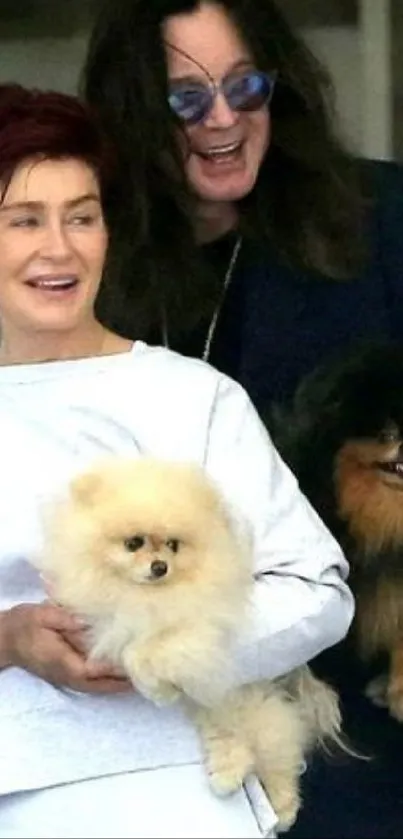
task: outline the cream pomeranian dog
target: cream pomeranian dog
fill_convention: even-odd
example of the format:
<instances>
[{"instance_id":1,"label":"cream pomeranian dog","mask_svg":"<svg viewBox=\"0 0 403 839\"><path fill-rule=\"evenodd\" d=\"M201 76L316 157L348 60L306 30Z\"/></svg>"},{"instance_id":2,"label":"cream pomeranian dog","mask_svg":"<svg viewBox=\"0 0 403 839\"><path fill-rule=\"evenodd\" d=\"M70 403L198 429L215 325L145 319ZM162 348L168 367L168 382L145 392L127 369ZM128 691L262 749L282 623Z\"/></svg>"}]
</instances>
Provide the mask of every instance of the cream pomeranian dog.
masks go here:
<instances>
[{"instance_id":1,"label":"cream pomeranian dog","mask_svg":"<svg viewBox=\"0 0 403 839\"><path fill-rule=\"evenodd\" d=\"M137 689L158 705L181 699L196 725L204 748L206 770L213 790L222 795L235 791L252 771L259 777L270 798L283 830L293 824L299 808L299 776L307 751L329 738L339 742L340 718L338 699L332 689L314 676L307 665L280 679L236 687L232 686L231 649L247 626L253 581L253 551L247 531L239 526L212 480L196 465L163 461L147 457L137 459L111 458L72 480L66 495L50 508L45 527L44 548L36 563L50 583L53 597L70 610L84 618L89 628L88 643L90 656L105 658L124 670Z\"/></svg>"}]
</instances>

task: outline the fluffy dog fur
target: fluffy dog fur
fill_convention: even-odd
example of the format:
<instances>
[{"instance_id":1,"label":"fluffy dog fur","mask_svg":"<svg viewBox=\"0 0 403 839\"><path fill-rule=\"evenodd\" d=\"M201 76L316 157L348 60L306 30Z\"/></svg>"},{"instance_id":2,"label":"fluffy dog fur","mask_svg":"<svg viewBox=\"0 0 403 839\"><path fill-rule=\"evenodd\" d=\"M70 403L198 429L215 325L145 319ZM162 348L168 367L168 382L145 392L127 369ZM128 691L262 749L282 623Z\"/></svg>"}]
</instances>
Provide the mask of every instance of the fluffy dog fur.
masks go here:
<instances>
[{"instance_id":1,"label":"fluffy dog fur","mask_svg":"<svg viewBox=\"0 0 403 839\"><path fill-rule=\"evenodd\" d=\"M144 458L131 461L117 457L72 480L67 496L53 507L46 528L45 548L38 564L51 583L55 599L83 617L90 624L89 646L91 655L106 658L124 669L138 690L158 704L182 699L198 728L203 743L207 771L213 790L222 795L238 789L247 774L255 770L266 788L283 830L293 823L299 808L299 774L306 752L327 737L336 739L341 725L337 695L304 666L283 679L231 689L231 646L247 625L249 601L253 581L251 544L224 504L218 490L199 467Z\"/></svg>"},{"instance_id":2,"label":"fluffy dog fur","mask_svg":"<svg viewBox=\"0 0 403 839\"><path fill-rule=\"evenodd\" d=\"M289 409L276 411L268 423L276 445L298 478L302 489L341 544L351 565L350 583L356 598L357 608L352 630L352 639L361 658L370 661L386 653L388 670L369 684L367 694L378 704L385 704L396 719L403 721L403 348L394 345L376 344L360 347L319 368L302 382Z\"/></svg>"}]
</instances>

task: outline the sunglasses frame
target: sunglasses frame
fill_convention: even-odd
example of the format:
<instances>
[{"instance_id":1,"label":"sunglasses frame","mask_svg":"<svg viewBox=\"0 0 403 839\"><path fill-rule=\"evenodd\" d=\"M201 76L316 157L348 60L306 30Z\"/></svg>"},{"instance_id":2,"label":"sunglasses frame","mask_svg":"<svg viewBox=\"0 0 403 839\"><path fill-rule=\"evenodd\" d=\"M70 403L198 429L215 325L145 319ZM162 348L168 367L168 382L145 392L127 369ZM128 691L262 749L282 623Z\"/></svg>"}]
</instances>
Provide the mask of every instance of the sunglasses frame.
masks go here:
<instances>
[{"instance_id":1,"label":"sunglasses frame","mask_svg":"<svg viewBox=\"0 0 403 839\"><path fill-rule=\"evenodd\" d=\"M235 112L252 112L259 109L265 105L270 104L274 92L276 81L276 74L255 70L249 70L239 74L238 79L249 76L254 76L264 80L267 85L268 90L267 94L258 105L252 107L247 105L248 99L245 100L245 105L241 105L236 106L232 105L230 99L226 93L225 86L231 80L231 76L236 77L237 70L230 73L219 82L209 79L206 83L202 82L197 83L201 91L202 87L208 94L208 101L206 100L206 107L203 111L200 116L187 118L182 116L171 103L171 97L175 95L173 91L169 93L168 99L171 109L182 122L188 125L197 124L204 121L214 106L215 100L218 94L223 95L230 109ZM253 100L252 94L250 99Z\"/></svg>"},{"instance_id":2,"label":"sunglasses frame","mask_svg":"<svg viewBox=\"0 0 403 839\"><path fill-rule=\"evenodd\" d=\"M175 95L173 91L168 88L168 104L172 111L183 125L195 125L204 121L214 106L215 99L219 94L223 95L230 109L236 112L252 112L259 109L265 105L269 105L273 96L278 75L277 69L269 72L261 71L256 68L246 69L242 72L235 69L226 74L219 82L215 80L209 71L195 59L183 50L166 41L166 46L182 55L195 65L201 69L207 78L207 82L199 81L195 83L205 90L209 97L209 104L206 103L206 108L201 115L194 118L188 118L181 116L171 103L171 98ZM264 79L268 84L268 93L266 98L256 107L233 107L227 97L225 91L225 86L231 76L235 76L239 72L239 80L242 76L255 75Z\"/></svg>"}]
</instances>

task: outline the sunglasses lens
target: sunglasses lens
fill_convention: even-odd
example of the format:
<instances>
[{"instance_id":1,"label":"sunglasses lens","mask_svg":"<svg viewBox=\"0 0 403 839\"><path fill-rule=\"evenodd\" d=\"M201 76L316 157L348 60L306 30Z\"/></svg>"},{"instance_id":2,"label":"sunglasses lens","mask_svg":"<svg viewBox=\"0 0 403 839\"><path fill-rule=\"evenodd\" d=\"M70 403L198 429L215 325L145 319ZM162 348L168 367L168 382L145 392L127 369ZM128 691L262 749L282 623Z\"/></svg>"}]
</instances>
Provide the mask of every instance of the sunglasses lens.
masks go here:
<instances>
[{"instance_id":1,"label":"sunglasses lens","mask_svg":"<svg viewBox=\"0 0 403 839\"><path fill-rule=\"evenodd\" d=\"M258 71L249 71L240 75L228 77L224 84L224 92L229 105L233 110L244 111L252 111L257 110L270 100L274 89L275 77Z\"/></svg>"},{"instance_id":2,"label":"sunglasses lens","mask_svg":"<svg viewBox=\"0 0 403 839\"><path fill-rule=\"evenodd\" d=\"M173 82L170 86L168 101L172 110L180 120L187 124L195 124L201 121L206 115L210 109L212 104L210 91L206 86L179 82Z\"/></svg>"}]
</instances>

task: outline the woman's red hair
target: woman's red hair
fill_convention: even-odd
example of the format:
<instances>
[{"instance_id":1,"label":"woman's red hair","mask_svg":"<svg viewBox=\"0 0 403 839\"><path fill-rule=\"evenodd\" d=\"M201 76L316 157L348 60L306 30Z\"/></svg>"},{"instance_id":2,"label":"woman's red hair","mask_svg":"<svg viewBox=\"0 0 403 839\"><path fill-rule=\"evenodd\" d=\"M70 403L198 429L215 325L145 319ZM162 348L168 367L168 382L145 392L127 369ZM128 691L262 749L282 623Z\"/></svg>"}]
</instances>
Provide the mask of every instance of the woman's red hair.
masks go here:
<instances>
[{"instance_id":1,"label":"woman's red hair","mask_svg":"<svg viewBox=\"0 0 403 839\"><path fill-rule=\"evenodd\" d=\"M112 159L111 150L90 108L74 96L54 91L43 91L25 88L18 84L0 84L0 180L3 195L17 167L26 160L31 158L46 159L79 158L96 171L103 192L111 173Z\"/></svg>"}]
</instances>

